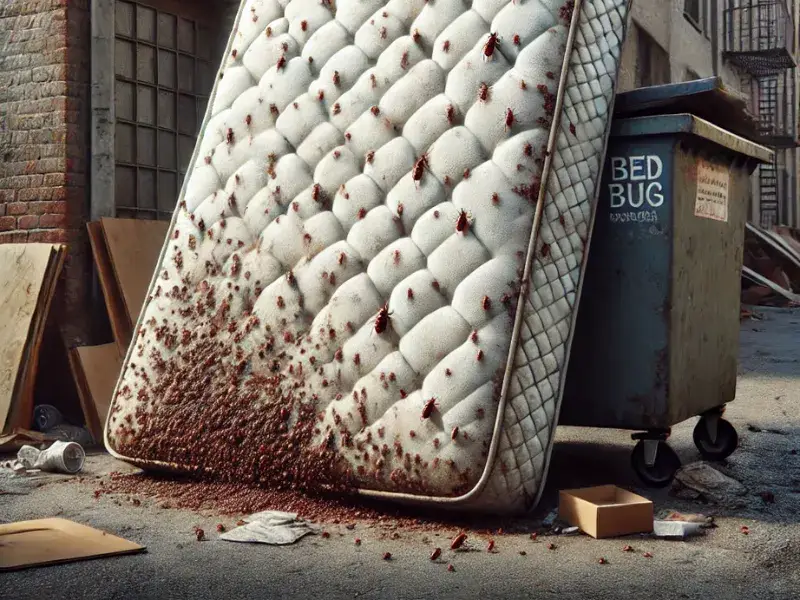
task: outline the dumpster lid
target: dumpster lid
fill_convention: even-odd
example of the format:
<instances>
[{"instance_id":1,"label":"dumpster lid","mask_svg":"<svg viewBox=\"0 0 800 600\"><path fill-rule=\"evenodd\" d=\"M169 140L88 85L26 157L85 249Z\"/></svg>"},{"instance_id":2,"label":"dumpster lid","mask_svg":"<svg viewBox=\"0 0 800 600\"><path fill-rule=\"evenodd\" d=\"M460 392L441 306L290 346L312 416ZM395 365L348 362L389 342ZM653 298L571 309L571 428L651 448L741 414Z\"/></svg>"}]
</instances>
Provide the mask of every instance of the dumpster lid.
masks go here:
<instances>
[{"instance_id":1,"label":"dumpster lid","mask_svg":"<svg viewBox=\"0 0 800 600\"><path fill-rule=\"evenodd\" d=\"M611 135L615 137L632 137L682 133L696 135L735 152L745 155L761 162L772 162L774 155L774 151L730 132L710 122L690 114L669 114L671 115L644 116L622 119L614 119L611 128Z\"/></svg>"},{"instance_id":2,"label":"dumpster lid","mask_svg":"<svg viewBox=\"0 0 800 600\"><path fill-rule=\"evenodd\" d=\"M744 138L758 142L760 137L757 119L748 111L746 99L736 92L726 89L719 76L686 82L646 87L618 94L615 101L614 117L647 116L669 114L690 113Z\"/></svg>"}]
</instances>

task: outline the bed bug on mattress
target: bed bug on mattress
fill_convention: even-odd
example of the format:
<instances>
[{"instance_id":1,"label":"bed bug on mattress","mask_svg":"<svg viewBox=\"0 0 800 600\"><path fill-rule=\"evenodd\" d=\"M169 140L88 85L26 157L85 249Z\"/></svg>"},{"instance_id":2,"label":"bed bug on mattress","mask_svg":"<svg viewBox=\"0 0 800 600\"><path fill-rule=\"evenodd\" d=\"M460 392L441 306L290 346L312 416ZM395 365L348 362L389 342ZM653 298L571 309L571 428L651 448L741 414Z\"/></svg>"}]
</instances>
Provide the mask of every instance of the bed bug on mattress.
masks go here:
<instances>
[{"instance_id":1,"label":"bed bug on mattress","mask_svg":"<svg viewBox=\"0 0 800 600\"><path fill-rule=\"evenodd\" d=\"M478 97L479 101L486 102L489 96L489 86L484 82L482 82L479 87L478 92Z\"/></svg>"},{"instance_id":2,"label":"bed bug on mattress","mask_svg":"<svg viewBox=\"0 0 800 600\"><path fill-rule=\"evenodd\" d=\"M232 145L234 142L235 138L234 133L232 128L228 128L226 136L226 141L228 145Z\"/></svg>"},{"instance_id":3,"label":"bed bug on mattress","mask_svg":"<svg viewBox=\"0 0 800 600\"><path fill-rule=\"evenodd\" d=\"M336 69L333 73L332 77L332 81L334 85L334 86L339 87L341 83L339 71Z\"/></svg>"},{"instance_id":4,"label":"bed bug on mattress","mask_svg":"<svg viewBox=\"0 0 800 600\"><path fill-rule=\"evenodd\" d=\"M521 40L519 34L515 34L513 37L513 44L518 46L521 44Z\"/></svg>"},{"instance_id":5,"label":"bed bug on mattress","mask_svg":"<svg viewBox=\"0 0 800 600\"><path fill-rule=\"evenodd\" d=\"M490 310L491 306L491 300L488 296L484 296L482 299L482 308L487 311Z\"/></svg>"},{"instance_id":6,"label":"bed bug on mattress","mask_svg":"<svg viewBox=\"0 0 800 600\"><path fill-rule=\"evenodd\" d=\"M451 541L451 550L456 550L462 547L468 537L466 533L462 531Z\"/></svg>"},{"instance_id":7,"label":"bed bug on mattress","mask_svg":"<svg viewBox=\"0 0 800 600\"><path fill-rule=\"evenodd\" d=\"M495 32L489 34L489 37L484 45L483 50L483 58L485 62L492 60L496 48L499 43L498 34Z\"/></svg>"},{"instance_id":8,"label":"bed bug on mattress","mask_svg":"<svg viewBox=\"0 0 800 600\"><path fill-rule=\"evenodd\" d=\"M424 419L430 418L432 414L436 407L436 397L432 397L425 402L421 415L421 418ZM438 438L434 442L437 447L438 445Z\"/></svg>"},{"instance_id":9,"label":"bed bug on mattress","mask_svg":"<svg viewBox=\"0 0 800 600\"><path fill-rule=\"evenodd\" d=\"M457 426L453 428L451 432L451 440L455 441L457 439L459 432L459 427Z\"/></svg>"},{"instance_id":10,"label":"bed bug on mattress","mask_svg":"<svg viewBox=\"0 0 800 600\"><path fill-rule=\"evenodd\" d=\"M332 114L334 115L338 115L341 111L341 107L339 103L335 103L332 108Z\"/></svg>"},{"instance_id":11,"label":"bed bug on mattress","mask_svg":"<svg viewBox=\"0 0 800 600\"><path fill-rule=\"evenodd\" d=\"M462 209L458 215L455 228L457 232L466 235L468 232L470 225L470 215L466 211Z\"/></svg>"},{"instance_id":12,"label":"bed bug on mattress","mask_svg":"<svg viewBox=\"0 0 800 600\"><path fill-rule=\"evenodd\" d=\"M277 70L281 70L285 68L286 63L286 59L285 55L281 55L277 62L276 67Z\"/></svg>"},{"instance_id":13,"label":"bed bug on mattress","mask_svg":"<svg viewBox=\"0 0 800 600\"><path fill-rule=\"evenodd\" d=\"M377 334L383 333L386 329L389 323L391 313L389 310L388 303L385 303L381 308L378 313L376 317L374 325L374 329Z\"/></svg>"},{"instance_id":14,"label":"bed bug on mattress","mask_svg":"<svg viewBox=\"0 0 800 600\"><path fill-rule=\"evenodd\" d=\"M513 126L515 119L514 114L511 108L507 108L505 116L505 131L509 131Z\"/></svg>"},{"instance_id":15,"label":"bed bug on mattress","mask_svg":"<svg viewBox=\"0 0 800 600\"><path fill-rule=\"evenodd\" d=\"M418 188L424 172L427 167L428 169L428 161L427 154L423 154L415 163L412 170L412 179L416 182L417 188Z\"/></svg>"},{"instance_id":16,"label":"bed bug on mattress","mask_svg":"<svg viewBox=\"0 0 800 600\"><path fill-rule=\"evenodd\" d=\"M448 104L446 110L446 118L447 116L448 123L453 124L455 120L455 109L453 105L452 104Z\"/></svg>"},{"instance_id":17,"label":"bed bug on mattress","mask_svg":"<svg viewBox=\"0 0 800 600\"><path fill-rule=\"evenodd\" d=\"M449 52L450 46L450 41L445 39L442 45L442 49L445 53Z\"/></svg>"}]
</instances>

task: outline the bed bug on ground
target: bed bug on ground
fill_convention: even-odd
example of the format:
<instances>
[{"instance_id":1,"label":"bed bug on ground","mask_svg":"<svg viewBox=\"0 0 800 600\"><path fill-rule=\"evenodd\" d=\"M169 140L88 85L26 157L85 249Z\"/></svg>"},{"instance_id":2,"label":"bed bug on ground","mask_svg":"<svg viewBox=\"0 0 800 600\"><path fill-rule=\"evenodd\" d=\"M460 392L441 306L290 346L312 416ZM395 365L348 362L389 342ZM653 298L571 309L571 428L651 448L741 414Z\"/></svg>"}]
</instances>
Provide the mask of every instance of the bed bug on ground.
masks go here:
<instances>
[{"instance_id":1,"label":"bed bug on ground","mask_svg":"<svg viewBox=\"0 0 800 600\"><path fill-rule=\"evenodd\" d=\"M623 552L633 552L634 550L634 548L633 547L629 545L625 545L622 549Z\"/></svg>"},{"instance_id":2,"label":"bed bug on ground","mask_svg":"<svg viewBox=\"0 0 800 600\"><path fill-rule=\"evenodd\" d=\"M425 402L421 415L421 418L424 419L430 418L436 407L436 397L432 397Z\"/></svg>"},{"instance_id":3,"label":"bed bug on ground","mask_svg":"<svg viewBox=\"0 0 800 600\"><path fill-rule=\"evenodd\" d=\"M466 533L462 531L454 537L452 541L450 546L452 550L456 550L462 547L467 538L468 537Z\"/></svg>"},{"instance_id":4,"label":"bed bug on ground","mask_svg":"<svg viewBox=\"0 0 800 600\"><path fill-rule=\"evenodd\" d=\"M391 560L392 556L393 555L389 552L384 552L382 559L386 561Z\"/></svg>"},{"instance_id":5,"label":"bed bug on ground","mask_svg":"<svg viewBox=\"0 0 800 600\"><path fill-rule=\"evenodd\" d=\"M495 542L492 538L488 541L487 548L487 552L490 553L494 552L495 548Z\"/></svg>"},{"instance_id":6,"label":"bed bug on ground","mask_svg":"<svg viewBox=\"0 0 800 600\"><path fill-rule=\"evenodd\" d=\"M740 532L745 535L749 535L750 531L748 526L744 525L740 527Z\"/></svg>"},{"instance_id":7,"label":"bed bug on ground","mask_svg":"<svg viewBox=\"0 0 800 600\"><path fill-rule=\"evenodd\" d=\"M391 315L392 314L389 310L388 303L385 303L381 308L378 313L375 320L374 327L375 332L379 334L383 333L386 329L389 323Z\"/></svg>"},{"instance_id":8,"label":"bed bug on ground","mask_svg":"<svg viewBox=\"0 0 800 600\"><path fill-rule=\"evenodd\" d=\"M448 572L454 572L455 570L455 568L453 564L448 564L447 568Z\"/></svg>"},{"instance_id":9,"label":"bed bug on ground","mask_svg":"<svg viewBox=\"0 0 800 600\"><path fill-rule=\"evenodd\" d=\"M278 60L276 67L277 70L281 70L285 68L286 63L286 59L285 55L281 55L281 56Z\"/></svg>"},{"instance_id":10,"label":"bed bug on ground","mask_svg":"<svg viewBox=\"0 0 800 600\"><path fill-rule=\"evenodd\" d=\"M427 154L423 154L415 163L412 170L412 178L416 183L418 188L424 172L428 166Z\"/></svg>"},{"instance_id":11,"label":"bed bug on ground","mask_svg":"<svg viewBox=\"0 0 800 600\"><path fill-rule=\"evenodd\" d=\"M198 527L194 527L194 531L197 541L202 541L205 539L205 535L204 530Z\"/></svg>"},{"instance_id":12,"label":"bed bug on ground","mask_svg":"<svg viewBox=\"0 0 800 600\"><path fill-rule=\"evenodd\" d=\"M478 97L479 101L486 102L489 96L489 86L483 81L479 86L478 93Z\"/></svg>"},{"instance_id":13,"label":"bed bug on ground","mask_svg":"<svg viewBox=\"0 0 800 600\"><path fill-rule=\"evenodd\" d=\"M515 120L514 114L511 108L507 108L505 118L505 130L508 131L513 127Z\"/></svg>"},{"instance_id":14,"label":"bed bug on ground","mask_svg":"<svg viewBox=\"0 0 800 600\"><path fill-rule=\"evenodd\" d=\"M470 215L466 211L462 209L458 215L455 227L456 231L464 235L467 235L471 222Z\"/></svg>"},{"instance_id":15,"label":"bed bug on ground","mask_svg":"<svg viewBox=\"0 0 800 600\"><path fill-rule=\"evenodd\" d=\"M554 550L558 547L553 543L548 543L547 545L547 549L550 550Z\"/></svg>"},{"instance_id":16,"label":"bed bug on ground","mask_svg":"<svg viewBox=\"0 0 800 600\"><path fill-rule=\"evenodd\" d=\"M647 558L651 558L654 556L649 552L644 552L643 555L643 557Z\"/></svg>"},{"instance_id":17,"label":"bed bug on ground","mask_svg":"<svg viewBox=\"0 0 800 600\"><path fill-rule=\"evenodd\" d=\"M441 555L442 551L441 548L437 547L432 552L429 557L430 560L433 561L437 560Z\"/></svg>"},{"instance_id":18,"label":"bed bug on ground","mask_svg":"<svg viewBox=\"0 0 800 600\"><path fill-rule=\"evenodd\" d=\"M483 47L483 55L484 61L490 61L493 57L496 47L499 43L498 35L495 31L494 33L490 33L488 38L486 42Z\"/></svg>"}]
</instances>

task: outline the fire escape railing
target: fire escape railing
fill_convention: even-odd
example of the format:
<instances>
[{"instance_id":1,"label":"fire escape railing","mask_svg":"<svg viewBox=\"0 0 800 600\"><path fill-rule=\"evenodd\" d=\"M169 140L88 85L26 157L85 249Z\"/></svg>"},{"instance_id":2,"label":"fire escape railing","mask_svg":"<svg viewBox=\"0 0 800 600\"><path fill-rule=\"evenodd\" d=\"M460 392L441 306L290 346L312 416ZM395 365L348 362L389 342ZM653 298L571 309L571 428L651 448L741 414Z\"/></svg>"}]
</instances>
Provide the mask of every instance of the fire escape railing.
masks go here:
<instances>
[{"instance_id":1,"label":"fire escape railing","mask_svg":"<svg viewBox=\"0 0 800 600\"><path fill-rule=\"evenodd\" d=\"M798 132L795 85L795 44L793 15L785 0L728 0L723 13L723 57L750 76L754 93L754 110L758 115L760 142L776 149L790 148L797 146ZM759 167L758 178L762 226L768 227L776 223L784 213L781 206L788 193L783 166L779 167L777 151L774 162Z\"/></svg>"}]
</instances>

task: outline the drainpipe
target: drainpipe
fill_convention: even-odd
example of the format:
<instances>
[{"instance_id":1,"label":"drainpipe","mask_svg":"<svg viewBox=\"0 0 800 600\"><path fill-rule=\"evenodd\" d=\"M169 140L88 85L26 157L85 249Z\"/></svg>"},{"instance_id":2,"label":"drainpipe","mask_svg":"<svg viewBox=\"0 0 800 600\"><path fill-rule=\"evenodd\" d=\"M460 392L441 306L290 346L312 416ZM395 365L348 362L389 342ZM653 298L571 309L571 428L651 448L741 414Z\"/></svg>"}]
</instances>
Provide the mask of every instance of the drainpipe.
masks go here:
<instances>
[{"instance_id":1,"label":"drainpipe","mask_svg":"<svg viewBox=\"0 0 800 600\"><path fill-rule=\"evenodd\" d=\"M711 27L712 63L712 72L715 77L719 76L720 68L720 55L719 32L719 0L710 0L711 4Z\"/></svg>"}]
</instances>

